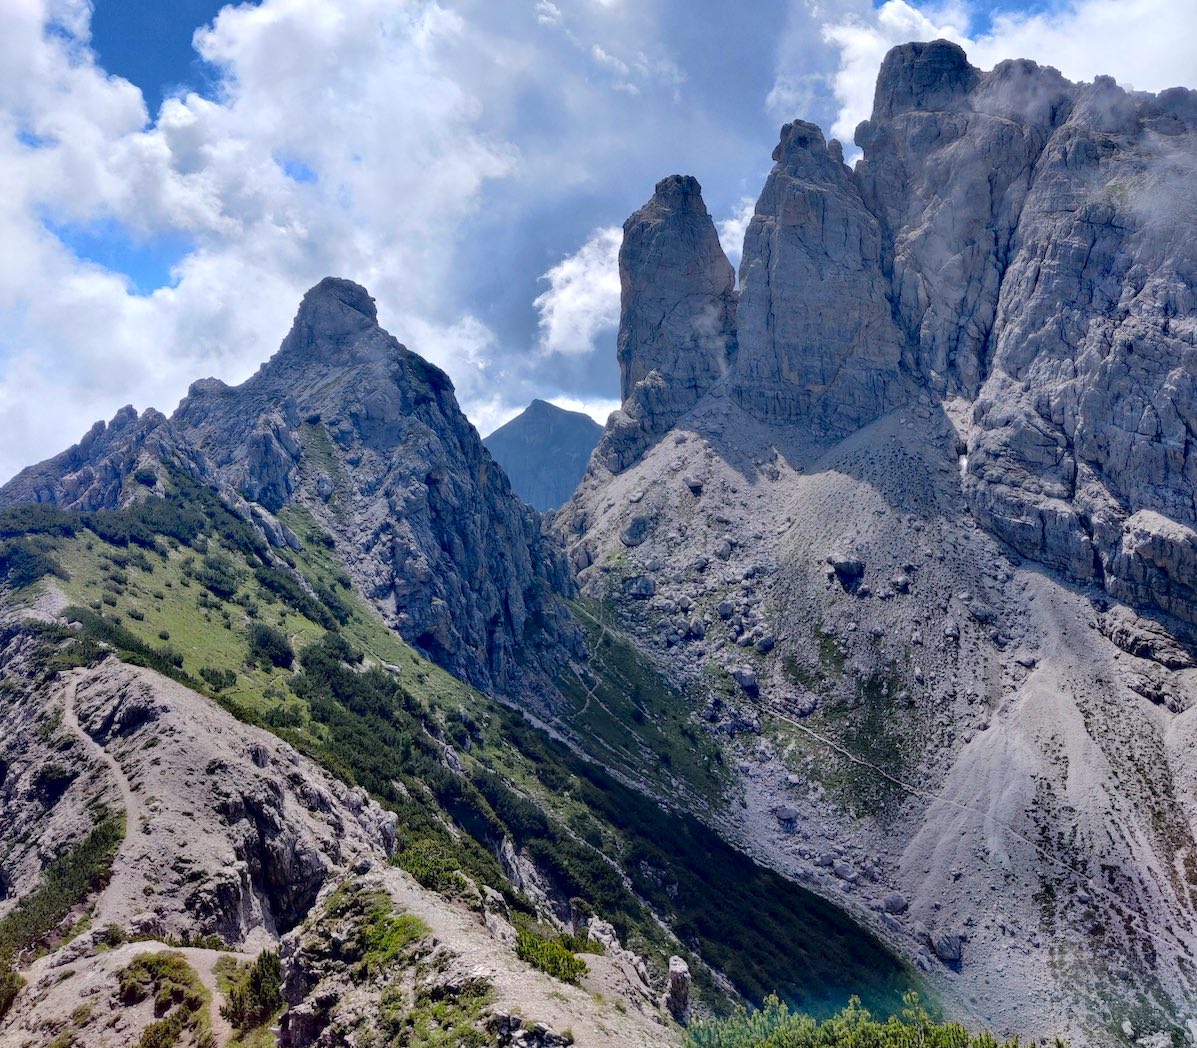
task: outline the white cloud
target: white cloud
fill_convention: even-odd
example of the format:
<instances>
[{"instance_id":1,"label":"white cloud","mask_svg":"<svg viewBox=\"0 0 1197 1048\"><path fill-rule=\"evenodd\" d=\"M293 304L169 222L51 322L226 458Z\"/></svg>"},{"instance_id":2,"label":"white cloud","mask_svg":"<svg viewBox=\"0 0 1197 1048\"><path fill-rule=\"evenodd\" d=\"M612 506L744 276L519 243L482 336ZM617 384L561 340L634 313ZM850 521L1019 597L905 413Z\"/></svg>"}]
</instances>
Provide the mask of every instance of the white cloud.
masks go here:
<instances>
[{"instance_id":1,"label":"white cloud","mask_svg":"<svg viewBox=\"0 0 1197 1048\"><path fill-rule=\"evenodd\" d=\"M969 28L982 8L979 3L916 4L901 0L888 0L875 11L857 12L824 22L821 38L839 51L839 64L830 81L838 111L829 133L849 146L858 123L870 115L878 67L889 47L912 40L950 39L965 47L973 64L986 69L1007 58L1029 58L1057 68L1069 79L1090 82L1096 75L1109 74L1124 85L1150 91L1197 83L1191 43L1197 33L1197 5L1166 0L1063 0L1036 12L1008 11L994 15L988 32L970 36ZM782 69L772 90L781 99L802 80L793 70Z\"/></svg>"},{"instance_id":2,"label":"white cloud","mask_svg":"<svg viewBox=\"0 0 1197 1048\"><path fill-rule=\"evenodd\" d=\"M596 63L611 70L620 76L625 77L630 73L628 65L620 59L609 53L598 44L594 44L591 49L591 55Z\"/></svg>"},{"instance_id":3,"label":"white cloud","mask_svg":"<svg viewBox=\"0 0 1197 1048\"><path fill-rule=\"evenodd\" d=\"M535 8L538 24L554 26L559 25L563 22L562 12L558 6L550 0L538 0Z\"/></svg>"},{"instance_id":4,"label":"white cloud","mask_svg":"<svg viewBox=\"0 0 1197 1048\"><path fill-rule=\"evenodd\" d=\"M738 271L741 258L745 234L755 210L755 199L749 196L743 196L735 206L730 216L716 223L719 238L724 251L734 268Z\"/></svg>"},{"instance_id":5,"label":"white cloud","mask_svg":"<svg viewBox=\"0 0 1197 1048\"><path fill-rule=\"evenodd\" d=\"M840 51L839 67L831 79L832 90L838 105L837 117L830 130L830 137L837 138L850 149L856 126L871 114L875 83L881 62L888 50L897 44L915 40L948 39L967 45L968 41L958 26L967 27L967 16L962 17L958 9L916 8L902 0L888 0L870 17L857 17L823 26L822 38Z\"/></svg>"},{"instance_id":6,"label":"white cloud","mask_svg":"<svg viewBox=\"0 0 1197 1048\"><path fill-rule=\"evenodd\" d=\"M599 335L610 332L618 324L620 305L620 283L618 271L618 255L623 232L617 227L605 227L594 231L578 251L553 266L542 277L550 287L533 301L539 313L540 345L543 352L576 355L587 353L593 349Z\"/></svg>"},{"instance_id":7,"label":"white cloud","mask_svg":"<svg viewBox=\"0 0 1197 1048\"><path fill-rule=\"evenodd\" d=\"M0 168L6 176L0 200L0 382L0 479L80 435L93 420L126 402L169 409L193 377L210 372L238 382L278 346L303 291L329 272L366 283L398 336L451 370L465 401L488 385L479 362L493 337L474 317L455 317L444 290L452 285L455 228L473 211L485 182L513 174L519 153L478 129L480 106L445 69L464 29L458 16L427 0L265 0L257 6L228 7L194 38L198 51L223 77L215 100L191 94L168 100L152 124L138 88L100 68L88 46L88 0L26 0L8 7L0 40ZM141 296L122 275L76 257L41 221L46 215L59 225L106 223L135 237L184 236L193 246L174 268L172 285ZM290 178L286 164L300 165L312 178Z\"/></svg>"},{"instance_id":8,"label":"white cloud","mask_svg":"<svg viewBox=\"0 0 1197 1048\"><path fill-rule=\"evenodd\" d=\"M994 18L991 32L978 38L971 53L975 62L987 68L1007 57L1027 57L1056 67L1072 80L1092 80L1096 75L1111 75L1125 86L1156 92L1174 86L1197 86L1197 62L1194 58L1193 42L1197 34L1197 5L1190 2L1177 3L1173 0L1075 0L1048 11L1001 13Z\"/></svg>"},{"instance_id":9,"label":"white cloud","mask_svg":"<svg viewBox=\"0 0 1197 1048\"><path fill-rule=\"evenodd\" d=\"M619 399L606 398L588 399L565 396L548 397L549 402L562 409L587 414L601 425L605 425L609 415L621 406Z\"/></svg>"}]
</instances>

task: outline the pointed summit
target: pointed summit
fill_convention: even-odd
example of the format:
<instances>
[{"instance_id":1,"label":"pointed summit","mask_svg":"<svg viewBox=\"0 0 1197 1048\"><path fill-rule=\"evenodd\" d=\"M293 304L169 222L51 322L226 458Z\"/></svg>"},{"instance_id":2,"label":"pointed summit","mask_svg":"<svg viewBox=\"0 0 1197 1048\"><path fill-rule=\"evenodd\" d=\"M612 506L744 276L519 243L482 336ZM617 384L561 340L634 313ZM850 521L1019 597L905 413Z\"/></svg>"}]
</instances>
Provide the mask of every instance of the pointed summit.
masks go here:
<instances>
[{"instance_id":1,"label":"pointed summit","mask_svg":"<svg viewBox=\"0 0 1197 1048\"><path fill-rule=\"evenodd\" d=\"M326 277L304 295L289 333L281 346L279 356L309 359L316 353L320 359L332 362L348 362L363 355L361 341L379 328L375 302L364 287L346 279ZM366 356L374 355L368 350Z\"/></svg>"},{"instance_id":2,"label":"pointed summit","mask_svg":"<svg viewBox=\"0 0 1197 1048\"><path fill-rule=\"evenodd\" d=\"M657 183L652 198L625 222L619 259L622 293L618 345L622 398L626 402L636 384L656 369L678 389L686 410L725 372L735 346L735 274L721 247L715 225L703 201L699 182L691 176L672 175Z\"/></svg>"},{"instance_id":3,"label":"pointed summit","mask_svg":"<svg viewBox=\"0 0 1197 1048\"><path fill-rule=\"evenodd\" d=\"M556 509L568 500L581 480L592 452L602 433L602 428L584 413L566 410L536 398L521 414L490 434L483 443L507 474L516 493L532 506L542 511Z\"/></svg>"}]
</instances>

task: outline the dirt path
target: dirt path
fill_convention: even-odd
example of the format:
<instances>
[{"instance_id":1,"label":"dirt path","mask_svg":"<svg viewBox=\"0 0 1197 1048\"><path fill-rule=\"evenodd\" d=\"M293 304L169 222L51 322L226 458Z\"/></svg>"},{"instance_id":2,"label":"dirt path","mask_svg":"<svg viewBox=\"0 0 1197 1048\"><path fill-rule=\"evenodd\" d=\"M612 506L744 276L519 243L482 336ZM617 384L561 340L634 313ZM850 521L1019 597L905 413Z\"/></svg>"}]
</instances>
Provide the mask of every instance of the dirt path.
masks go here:
<instances>
[{"instance_id":1,"label":"dirt path","mask_svg":"<svg viewBox=\"0 0 1197 1048\"><path fill-rule=\"evenodd\" d=\"M131 860L141 824L142 807L123 770L115 758L89 735L79 723L76 706L78 675L70 675L63 696L63 723L80 741L88 753L106 767L117 785L125 815L125 835L113 862L113 875L109 883L96 901L93 910L93 924L99 928L116 919L120 911L119 900L131 898L132 883L141 879L134 877Z\"/></svg>"},{"instance_id":2,"label":"dirt path","mask_svg":"<svg viewBox=\"0 0 1197 1048\"><path fill-rule=\"evenodd\" d=\"M223 957L232 957L238 961L251 961L255 958L249 954L233 953L186 947L176 951L182 953L212 996L210 1008L212 1029L214 1040L214 1048L224 1048L232 1041L234 1032L232 1026L220 1012L225 1000L219 989L215 968L218 961Z\"/></svg>"}]
</instances>

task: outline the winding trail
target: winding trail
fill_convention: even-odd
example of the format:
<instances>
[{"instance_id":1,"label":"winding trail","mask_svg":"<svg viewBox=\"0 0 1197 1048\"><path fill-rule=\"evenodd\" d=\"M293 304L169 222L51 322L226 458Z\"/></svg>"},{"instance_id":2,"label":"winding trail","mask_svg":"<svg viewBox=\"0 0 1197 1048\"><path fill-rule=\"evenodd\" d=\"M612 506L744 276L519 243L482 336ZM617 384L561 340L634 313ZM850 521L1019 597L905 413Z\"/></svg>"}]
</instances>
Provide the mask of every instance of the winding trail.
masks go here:
<instances>
[{"instance_id":1,"label":"winding trail","mask_svg":"<svg viewBox=\"0 0 1197 1048\"><path fill-rule=\"evenodd\" d=\"M253 955L187 947L176 950L183 954L205 987L211 993L210 1010L211 1025L215 1048L225 1048L233 1039L234 1031L230 1023L221 1013L221 1007L225 1003L223 995L219 990L215 967L219 960L224 957L232 957L238 961L253 961Z\"/></svg>"},{"instance_id":2,"label":"winding trail","mask_svg":"<svg viewBox=\"0 0 1197 1048\"><path fill-rule=\"evenodd\" d=\"M62 722L79 740L90 755L106 767L118 789L125 814L125 834L113 862L113 876L94 904L92 912L93 926L102 927L109 923L121 923L122 901L127 901L135 881L139 881L132 859L144 809L117 759L84 730L78 719L77 692L80 676L76 672L68 677L63 696ZM169 950L183 955L212 996L210 1009L215 1048L225 1048L233 1039L233 1027L220 1013L224 999L218 988L215 966L221 957L230 956L239 961L253 960L253 955L188 947L175 947L147 940L136 953Z\"/></svg>"},{"instance_id":3,"label":"winding trail","mask_svg":"<svg viewBox=\"0 0 1197 1048\"><path fill-rule=\"evenodd\" d=\"M116 919L120 909L119 899L129 898L130 882L133 878L131 867L131 856L141 822L142 806L118 761L83 729L78 719L76 704L79 674L69 675L63 697L63 723L80 741L88 753L105 766L116 783L124 810L125 822L125 833L113 862L113 876L96 901L93 910L93 925L100 927Z\"/></svg>"}]
</instances>

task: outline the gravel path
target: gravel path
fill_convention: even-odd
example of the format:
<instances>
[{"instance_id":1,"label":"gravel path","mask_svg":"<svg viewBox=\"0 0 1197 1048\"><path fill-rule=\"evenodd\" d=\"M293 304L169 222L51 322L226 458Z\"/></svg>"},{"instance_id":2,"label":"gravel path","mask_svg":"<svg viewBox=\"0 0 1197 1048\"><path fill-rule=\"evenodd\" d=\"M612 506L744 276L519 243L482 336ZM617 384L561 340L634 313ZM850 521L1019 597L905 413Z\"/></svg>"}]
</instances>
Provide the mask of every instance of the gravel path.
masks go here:
<instances>
[{"instance_id":1,"label":"gravel path","mask_svg":"<svg viewBox=\"0 0 1197 1048\"><path fill-rule=\"evenodd\" d=\"M80 741L87 751L107 768L117 786L125 816L125 834L113 863L113 877L96 901L93 911L93 925L102 927L114 918L118 900L130 898L131 883L135 878L131 856L136 846L136 835L141 824L142 807L118 761L83 729L79 722L76 708L77 676L73 675L68 679L63 698L63 723Z\"/></svg>"}]
</instances>

